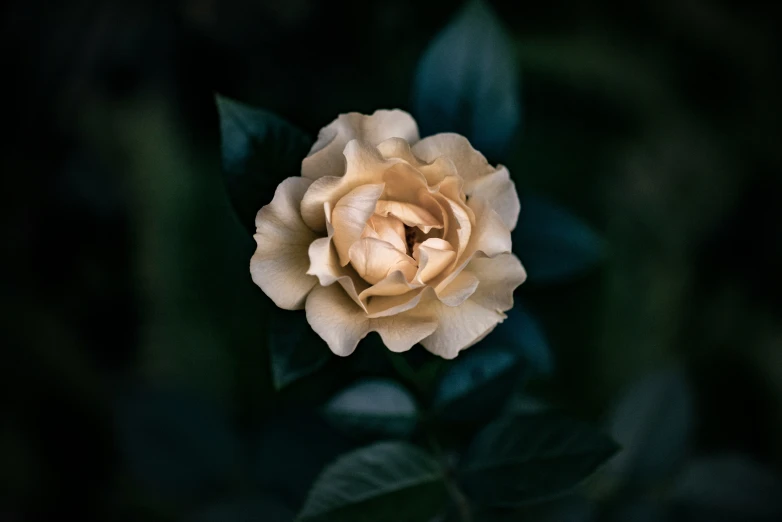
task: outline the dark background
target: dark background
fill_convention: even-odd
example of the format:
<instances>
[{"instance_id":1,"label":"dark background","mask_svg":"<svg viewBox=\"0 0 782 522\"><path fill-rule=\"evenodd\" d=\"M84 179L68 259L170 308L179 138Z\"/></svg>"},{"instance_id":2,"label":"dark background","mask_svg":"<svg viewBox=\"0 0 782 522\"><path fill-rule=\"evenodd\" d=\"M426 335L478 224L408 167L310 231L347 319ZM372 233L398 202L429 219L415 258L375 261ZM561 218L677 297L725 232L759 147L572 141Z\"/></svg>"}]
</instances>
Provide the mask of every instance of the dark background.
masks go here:
<instances>
[{"instance_id":1,"label":"dark background","mask_svg":"<svg viewBox=\"0 0 782 522\"><path fill-rule=\"evenodd\" d=\"M237 426L250 432L270 417L337 388L337 376L275 394L264 347L272 306L250 279L247 267L255 245L233 213L221 179L219 128L214 92L274 111L313 135L342 112L409 107L415 64L429 41L458 11L459 2L428 1L182 0L178 2L12 2L3 7L2 31L4 108L2 260L4 422L0 423L0 520L79 514L82 520L178 520L193 507L143 490L130 477L115 435L114 398L137 379L194 390L228 411ZM607 240L606 262L572 281L552 286L526 284L520 291L546 328L557 366L553 378L536 386L579 417L599 422L620 391L646 373L670 363L683 365L695 395L695 453L735 451L777 470L782 466L782 176L780 17L772 2L700 0L649 2L491 2L514 39L521 70L523 127L507 163L520 191L547 195L586 221Z\"/></svg>"}]
</instances>

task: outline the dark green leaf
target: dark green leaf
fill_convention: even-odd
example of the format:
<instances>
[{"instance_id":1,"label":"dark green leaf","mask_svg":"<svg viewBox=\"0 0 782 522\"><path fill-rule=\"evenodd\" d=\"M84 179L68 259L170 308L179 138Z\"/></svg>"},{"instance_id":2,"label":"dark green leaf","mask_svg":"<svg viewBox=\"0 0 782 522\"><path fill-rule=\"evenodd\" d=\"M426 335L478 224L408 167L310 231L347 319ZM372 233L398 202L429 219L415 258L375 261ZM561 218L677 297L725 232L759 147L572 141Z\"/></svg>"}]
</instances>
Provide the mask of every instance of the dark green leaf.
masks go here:
<instances>
[{"instance_id":1,"label":"dark green leaf","mask_svg":"<svg viewBox=\"0 0 782 522\"><path fill-rule=\"evenodd\" d=\"M507 312L508 318L502 323L479 344L463 353L453 362L438 384L434 398L434 405L441 417L457 420L477 420L489 418L500 409L523 375L522 368L545 374L550 373L553 365L548 345L538 324L520 304Z\"/></svg>"},{"instance_id":2,"label":"dark green leaf","mask_svg":"<svg viewBox=\"0 0 782 522\"><path fill-rule=\"evenodd\" d=\"M223 165L226 184L231 200L242 224L250 231L254 231L254 218L259 209L270 202L279 183L288 177L300 175L301 162L308 152L312 141L305 133L276 115L218 95L216 99L220 117Z\"/></svg>"},{"instance_id":3,"label":"dark green leaf","mask_svg":"<svg viewBox=\"0 0 782 522\"><path fill-rule=\"evenodd\" d=\"M522 197L522 208L517 227L512 233L514 253L518 255L527 271L530 281L537 283L555 282L568 279L581 273L595 265L603 257L603 247L602 240L583 222L564 209L540 197Z\"/></svg>"},{"instance_id":4,"label":"dark green leaf","mask_svg":"<svg viewBox=\"0 0 782 522\"><path fill-rule=\"evenodd\" d=\"M489 343L489 338L459 355L450 365L436 387L433 402L434 408L441 418L458 421L471 421L489 418L500 409L521 376L522 361L517 351L504 346L494 346Z\"/></svg>"},{"instance_id":5,"label":"dark green leaf","mask_svg":"<svg viewBox=\"0 0 782 522\"><path fill-rule=\"evenodd\" d=\"M240 474L242 447L229 422L226 413L207 401L173 390L137 389L121 399L116 408L117 434L120 448L131 472L141 484L151 491L177 497L197 498L200 494L228 485Z\"/></svg>"},{"instance_id":6,"label":"dark green leaf","mask_svg":"<svg viewBox=\"0 0 782 522\"><path fill-rule=\"evenodd\" d=\"M214 505L192 514L184 519L185 522L294 522L294 512L282 504L278 499L271 496L261 496L257 498L239 499Z\"/></svg>"},{"instance_id":7,"label":"dark green leaf","mask_svg":"<svg viewBox=\"0 0 782 522\"><path fill-rule=\"evenodd\" d=\"M269 329L269 349L271 360L272 377L276 388L280 389L289 384L316 371L326 363L331 356L331 352L327 345L312 329L307 322L303 311L286 311L275 309L271 312L272 316Z\"/></svg>"},{"instance_id":8,"label":"dark green leaf","mask_svg":"<svg viewBox=\"0 0 782 522\"><path fill-rule=\"evenodd\" d=\"M333 427L314 411L292 411L288 409L284 413L268 419L257 441L253 458L253 469L254 477L262 489L273 495L296 512L300 509L313 483L326 465L332 462L339 456L357 447L350 438Z\"/></svg>"},{"instance_id":9,"label":"dark green leaf","mask_svg":"<svg viewBox=\"0 0 782 522\"><path fill-rule=\"evenodd\" d=\"M507 319L496 328L483 343L487 345L497 345L507 347L520 355L533 371L543 374L550 374L553 368L553 363L551 353L547 341L539 324L521 304L516 304L514 308L507 312Z\"/></svg>"},{"instance_id":10,"label":"dark green leaf","mask_svg":"<svg viewBox=\"0 0 782 522\"><path fill-rule=\"evenodd\" d=\"M412 395L398 383L389 379L364 379L343 390L330 399L323 411L327 418L337 426L352 434L360 436L385 435L404 438L410 435L416 427L418 412L418 408Z\"/></svg>"},{"instance_id":11,"label":"dark green leaf","mask_svg":"<svg viewBox=\"0 0 782 522\"><path fill-rule=\"evenodd\" d=\"M564 492L580 483L616 452L618 446L606 436L584 423L569 419L553 412L545 412L513 416L499 419L488 426L476 437L461 463L459 475L468 494L482 504L500 507L511 507L547 499Z\"/></svg>"},{"instance_id":12,"label":"dark green leaf","mask_svg":"<svg viewBox=\"0 0 782 522\"><path fill-rule=\"evenodd\" d=\"M772 470L742 455L724 454L698 459L689 463L674 484L672 497L679 510L690 515L688 520L703 521L766 521L770 522L782 520L782 478Z\"/></svg>"},{"instance_id":13,"label":"dark green leaf","mask_svg":"<svg viewBox=\"0 0 782 522\"><path fill-rule=\"evenodd\" d=\"M614 475L615 479L644 485L669 477L678 470L688 453L692 429L693 403L691 391L683 373L678 370L666 370L651 374L633 385L614 409L610 421L610 434L624 448L606 467L606 472Z\"/></svg>"},{"instance_id":14,"label":"dark green leaf","mask_svg":"<svg viewBox=\"0 0 782 522\"><path fill-rule=\"evenodd\" d=\"M328 521L351 522L428 522L444 507L445 493L444 477L438 463L429 455L416 447L400 442L381 442L354 451L343 456L327 467L316 481L297 520L301 522Z\"/></svg>"},{"instance_id":15,"label":"dark green leaf","mask_svg":"<svg viewBox=\"0 0 782 522\"><path fill-rule=\"evenodd\" d=\"M441 132L456 132L466 136L476 148L491 158L500 158L507 148L520 122L519 86L517 64L511 41L493 10L483 0L473 0L468 2L458 15L431 43L418 64L413 91L413 107L423 136Z\"/></svg>"}]
</instances>

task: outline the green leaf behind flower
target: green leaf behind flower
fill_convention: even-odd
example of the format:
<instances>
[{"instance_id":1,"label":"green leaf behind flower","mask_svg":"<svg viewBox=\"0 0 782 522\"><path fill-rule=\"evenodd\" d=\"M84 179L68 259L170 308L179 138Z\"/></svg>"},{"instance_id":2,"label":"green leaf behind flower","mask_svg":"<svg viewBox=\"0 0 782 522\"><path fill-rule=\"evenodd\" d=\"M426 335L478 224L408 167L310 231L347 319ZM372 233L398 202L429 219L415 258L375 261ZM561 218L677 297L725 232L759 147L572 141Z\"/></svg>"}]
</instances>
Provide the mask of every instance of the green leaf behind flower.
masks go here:
<instances>
[{"instance_id":1,"label":"green leaf behind flower","mask_svg":"<svg viewBox=\"0 0 782 522\"><path fill-rule=\"evenodd\" d=\"M413 89L413 102L414 112L423 136L441 132L456 132L467 137L476 149L496 160L503 156L519 125L521 114L520 92L516 57L511 40L493 10L483 0L473 0L468 2L458 15L431 43L418 64Z\"/></svg>"},{"instance_id":2,"label":"green leaf behind flower","mask_svg":"<svg viewBox=\"0 0 782 522\"><path fill-rule=\"evenodd\" d=\"M286 311L274 308L271 312L272 316L269 327L269 351L271 359L271 368L273 381L276 388L280 389L301 378L308 376L322 367L329 359L332 353L327 345L312 329L307 322L303 311Z\"/></svg>"},{"instance_id":3,"label":"green leaf behind flower","mask_svg":"<svg viewBox=\"0 0 782 522\"><path fill-rule=\"evenodd\" d=\"M442 470L434 458L415 446L399 442L380 442L346 454L327 467L316 481L297 519L300 522L367 522L428 522L444 507L446 492Z\"/></svg>"},{"instance_id":4,"label":"green leaf behind flower","mask_svg":"<svg viewBox=\"0 0 782 522\"><path fill-rule=\"evenodd\" d=\"M332 397L324 407L323 414L335 425L356 436L385 435L395 437L408 437L416 427L418 416L418 408L412 394L394 380L374 378L360 380Z\"/></svg>"},{"instance_id":5,"label":"green leaf behind flower","mask_svg":"<svg viewBox=\"0 0 782 522\"><path fill-rule=\"evenodd\" d=\"M222 158L226 185L232 202L242 224L250 231L254 231L254 218L259 209L270 202L279 183L288 177L300 175L302 159L306 156L312 143L312 139L302 131L276 115L218 95L216 100L219 113L222 138Z\"/></svg>"},{"instance_id":6,"label":"green leaf behind flower","mask_svg":"<svg viewBox=\"0 0 782 522\"><path fill-rule=\"evenodd\" d=\"M513 507L536 501L542 501L571 489L590 475L617 451L617 446L610 438L584 423L567 418L553 412L539 412L500 418L480 432L468 450L460 465L459 475L467 493L481 504L498 507Z\"/></svg>"},{"instance_id":7,"label":"green leaf behind flower","mask_svg":"<svg viewBox=\"0 0 782 522\"><path fill-rule=\"evenodd\" d=\"M563 281L578 275L595 265L603 256L604 245L602 239L582 221L563 208L543 198L526 196L522 198L522 208L517 227L512 233L513 250L523 263L530 281L536 283L549 283Z\"/></svg>"}]
</instances>

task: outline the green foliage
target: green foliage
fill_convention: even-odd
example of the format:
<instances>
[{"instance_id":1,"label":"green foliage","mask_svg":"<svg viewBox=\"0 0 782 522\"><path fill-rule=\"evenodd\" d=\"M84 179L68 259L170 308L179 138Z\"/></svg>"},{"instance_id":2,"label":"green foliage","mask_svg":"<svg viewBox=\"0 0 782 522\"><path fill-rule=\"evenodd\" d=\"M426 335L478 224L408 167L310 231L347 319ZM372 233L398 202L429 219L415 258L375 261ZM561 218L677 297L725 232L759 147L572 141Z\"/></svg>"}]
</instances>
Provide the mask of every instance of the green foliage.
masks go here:
<instances>
[{"instance_id":1,"label":"green foliage","mask_svg":"<svg viewBox=\"0 0 782 522\"><path fill-rule=\"evenodd\" d=\"M468 450L459 468L459 475L467 493L479 503L499 507L512 507L547 499L569 490L584 480L617 451L617 446L611 439L587 425L552 412L521 414L499 419L487 426L476 438Z\"/></svg>"},{"instance_id":2,"label":"green foliage","mask_svg":"<svg viewBox=\"0 0 782 522\"><path fill-rule=\"evenodd\" d=\"M476 148L492 159L504 156L519 125L521 114L520 92L517 63L510 38L490 6L482 0L470 0L451 23L433 40L418 64L413 91L413 107L423 136L444 132L455 132L466 136Z\"/></svg>"},{"instance_id":3,"label":"green foliage","mask_svg":"<svg viewBox=\"0 0 782 522\"><path fill-rule=\"evenodd\" d=\"M512 234L514 252L521 260L527 271L530 282L538 283L550 283L563 281L579 275L596 264L603 256L603 242L587 225L563 208L541 197L522 197L522 208L517 227Z\"/></svg>"},{"instance_id":4,"label":"green foliage","mask_svg":"<svg viewBox=\"0 0 782 522\"><path fill-rule=\"evenodd\" d=\"M121 449L131 472L153 494L185 499L193 499L211 491L224 489L236 482L241 468L243 448L225 412L213 404L198 397L174 390L139 387L126 395L119 403L116 410L116 425Z\"/></svg>"},{"instance_id":5,"label":"green foliage","mask_svg":"<svg viewBox=\"0 0 782 522\"><path fill-rule=\"evenodd\" d=\"M362 522L368 520L379 522L395 522L401 520L409 522L427 522L441 510L444 504L445 489L443 472L436 461L430 456L416 447L400 442L381 442L346 454L325 469L314 485L305 505L297 518L297 522Z\"/></svg>"},{"instance_id":6,"label":"green foliage","mask_svg":"<svg viewBox=\"0 0 782 522\"><path fill-rule=\"evenodd\" d=\"M200 510L185 518L182 522L256 522L261 520L265 522L292 522L296 514L281 503L278 499L266 495L250 498L241 498L216 504Z\"/></svg>"},{"instance_id":7,"label":"green foliage","mask_svg":"<svg viewBox=\"0 0 782 522\"><path fill-rule=\"evenodd\" d=\"M418 420L418 408L414 398L407 390L393 380L376 378L361 380L339 392L328 401L323 409L324 415L332 422L354 436L370 436L385 435L391 437L406 438L414 431Z\"/></svg>"},{"instance_id":8,"label":"green foliage","mask_svg":"<svg viewBox=\"0 0 782 522\"><path fill-rule=\"evenodd\" d=\"M327 344L310 328L303 311L286 311L275 309L270 312L274 320L270 321L268 346L271 360L271 369L273 381L276 388L280 389L291 383L316 371L324 365L332 356Z\"/></svg>"},{"instance_id":9,"label":"green foliage","mask_svg":"<svg viewBox=\"0 0 782 522\"><path fill-rule=\"evenodd\" d=\"M309 151L312 141L306 134L281 118L264 110L254 108L218 95L216 99L220 117L223 163L226 186L241 223L250 231L254 231L254 218L259 209L270 202L279 183L288 177L300 175L301 161Z\"/></svg>"}]
</instances>

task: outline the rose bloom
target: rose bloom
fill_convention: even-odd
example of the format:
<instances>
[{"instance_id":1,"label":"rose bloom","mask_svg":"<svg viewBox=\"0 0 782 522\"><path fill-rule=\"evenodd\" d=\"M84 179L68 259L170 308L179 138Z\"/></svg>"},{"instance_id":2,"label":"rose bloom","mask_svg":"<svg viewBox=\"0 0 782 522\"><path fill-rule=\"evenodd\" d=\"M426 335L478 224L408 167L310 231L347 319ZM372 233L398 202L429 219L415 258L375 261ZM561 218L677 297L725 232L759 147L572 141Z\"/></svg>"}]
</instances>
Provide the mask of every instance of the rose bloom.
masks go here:
<instances>
[{"instance_id":1,"label":"rose bloom","mask_svg":"<svg viewBox=\"0 0 782 522\"><path fill-rule=\"evenodd\" d=\"M309 154L302 162L301 177L289 177L279 185L271 203L261 208L256 217L256 251L249 264L253 280L281 309L305 309L308 322L335 354L347 357L370 331L378 332L387 348L395 352L407 351L419 341L428 351L449 359L486 336L504 317L513 304L513 292L527 277L519 260L511 252L511 230L515 227L520 209L518 194L505 166L492 167L460 134L439 134L420 140L416 123L408 113L398 110L380 110L369 116L356 113L343 114L321 131Z\"/></svg>"}]
</instances>

